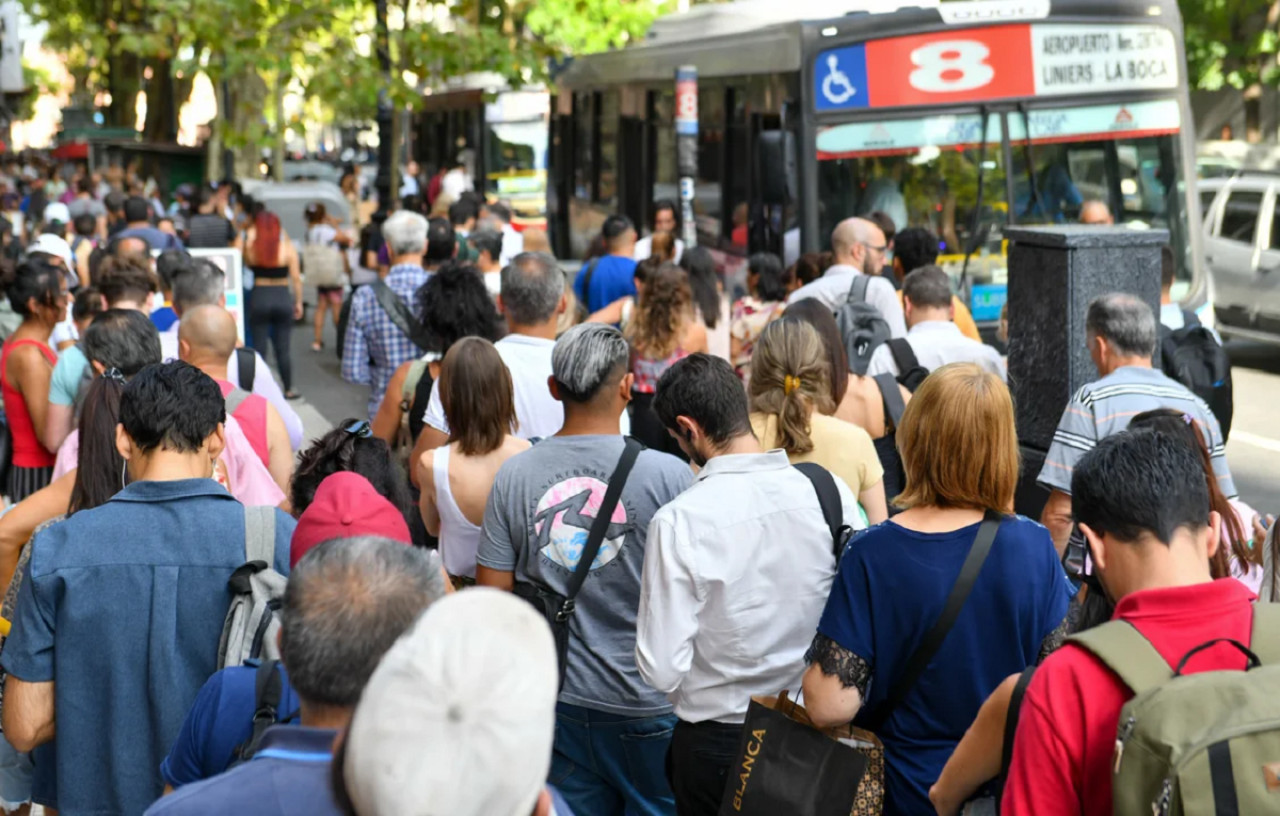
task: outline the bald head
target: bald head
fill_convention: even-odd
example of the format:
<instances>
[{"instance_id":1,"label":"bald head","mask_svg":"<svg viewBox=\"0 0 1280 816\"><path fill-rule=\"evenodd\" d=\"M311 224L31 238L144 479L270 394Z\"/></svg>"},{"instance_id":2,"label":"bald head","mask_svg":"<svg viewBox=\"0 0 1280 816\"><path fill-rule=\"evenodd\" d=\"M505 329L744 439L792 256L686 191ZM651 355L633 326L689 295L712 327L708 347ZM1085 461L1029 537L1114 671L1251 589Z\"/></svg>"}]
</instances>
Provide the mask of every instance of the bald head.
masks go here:
<instances>
[{"instance_id":1,"label":"bald head","mask_svg":"<svg viewBox=\"0 0 1280 816\"><path fill-rule=\"evenodd\" d=\"M844 220L837 225L832 235L832 250L837 263L854 266L869 275L877 275L883 262L886 240L883 232L874 222L857 217Z\"/></svg>"},{"instance_id":2,"label":"bald head","mask_svg":"<svg viewBox=\"0 0 1280 816\"><path fill-rule=\"evenodd\" d=\"M1102 201L1094 199L1083 203L1080 214L1080 223L1088 225L1110 225L1114 223L1114 219L1108 205Z\"/></svg>"},{"instance_id":3,"label":"bald head","mask_svg":"<svg viewBox=\"0 0 1280 816\"><path fill-rule=\"evenodd\" d=\"M130 236L119 239L116 244L115 249L116 254L121 257L130 256L150 260L149 255L149 245L144 239L137 237Z\"/></svg>"},{"instance_id":4,"label":"bald head","mask_svg":"<svg viewBox=\"0 0 1280 816\"><path fill-rule=\"evenodd\" d=\"M182 318L179 329L180 353L181 359L203 369L206 363L224 367L235 350L237 342L237 330L234 320L229 312L219 306L205 305L188 310Z\"/></svg>"}]
</instances>

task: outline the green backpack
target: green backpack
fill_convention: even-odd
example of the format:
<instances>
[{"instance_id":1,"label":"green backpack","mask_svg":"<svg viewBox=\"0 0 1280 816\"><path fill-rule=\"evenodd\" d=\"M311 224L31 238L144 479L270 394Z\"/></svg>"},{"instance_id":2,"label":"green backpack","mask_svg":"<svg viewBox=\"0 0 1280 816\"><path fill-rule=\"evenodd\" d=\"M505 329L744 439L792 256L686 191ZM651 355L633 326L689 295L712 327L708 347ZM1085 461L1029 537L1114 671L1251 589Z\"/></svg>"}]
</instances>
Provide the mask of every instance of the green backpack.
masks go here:
<instances>
[{"instance_id":1,"label":"green backpack","mask_svg":"<svg viewBox=\"0 0 1280 816\"><path fill-rule=\"evenodd\" d=\"M1117 735L1113 771L1113 815L1120 816L1217 816L1280 811L1280 604L1256 603L1250 647L1228 639L1215 639L1190 650L1173 670L1146 638L1127 622L1113 621L1069 638L1092 653L1122 679L1135 694L1122 708ZM1179 672L1191 656L1215 644L1231 644L1248 657L1246 671L1213 671L1184 675Z\"/></svg>"}]
</instances>

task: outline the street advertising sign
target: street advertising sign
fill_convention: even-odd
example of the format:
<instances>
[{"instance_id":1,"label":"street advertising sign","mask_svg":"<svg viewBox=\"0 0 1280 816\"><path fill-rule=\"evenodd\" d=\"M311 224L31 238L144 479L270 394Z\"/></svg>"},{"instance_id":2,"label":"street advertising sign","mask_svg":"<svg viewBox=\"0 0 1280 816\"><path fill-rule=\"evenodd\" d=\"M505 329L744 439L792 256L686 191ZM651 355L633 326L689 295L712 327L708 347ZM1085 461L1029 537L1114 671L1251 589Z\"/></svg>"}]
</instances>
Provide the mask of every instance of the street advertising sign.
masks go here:
<instances>
[{"instance_id":1,"label":"street advertising sign","mask_svg":"<svg viewBox=\"0 0 1280 816\"><path fill-rule=\"evenodd\" d=\"M232 315L235 320L239 339L243 342L245 335L244 326L247 317L244 302L243 279L243 261L241 251L236 248L222 248L188 249L189 254L193 257L207 259L224 272L225 307Z\"/></svg>"},{"instance_id":2,"label":"street advertising sign","mask_svg":"<svg viewBox=\"0 0 1280 816\"><path fill-rule=\"evenodd\" d=\"M693 207L696 179L698 175L698 75L696 66L681 66L676 70L675 85L676 112L675 117L677 160L682 217L683 241L688 248L696 245L696 225Z\"/></svg>"},{"instance_id":3,"label":"street advertising sign","mask_svg":"<svg viewBox=\"0 0 1280 816\"><path fill-rule=\"evenodd\" d=\"M820 112L844 110L991 101L1011 98L1176 89L1180 70L1174 34L1163 26L1142 24L1113 25L1017 24L956 30L876 40L831 49L820 54L815 63L813 96L815 109Z\"/></svg>"}]
</instances>

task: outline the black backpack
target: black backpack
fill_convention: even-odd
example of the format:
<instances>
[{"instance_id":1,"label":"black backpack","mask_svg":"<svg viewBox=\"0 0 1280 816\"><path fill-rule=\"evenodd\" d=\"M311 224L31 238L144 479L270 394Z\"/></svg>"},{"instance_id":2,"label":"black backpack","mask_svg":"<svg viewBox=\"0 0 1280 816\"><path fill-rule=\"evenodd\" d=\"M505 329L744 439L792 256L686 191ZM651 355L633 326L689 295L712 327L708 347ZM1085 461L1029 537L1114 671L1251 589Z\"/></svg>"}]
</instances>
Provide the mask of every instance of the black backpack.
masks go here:
<instances>
[{"instance_id":1,"label":"black backpack","mask_svg":"<svg viewBox=\"0 0 1280 816\"><path fill-rule=\"evenodd\" d=\"M1174 330L1160 326L1158 362L1164 373L1190 390L1206 403L1219 422L1224 444L1228 438L1233 416L1233 387L1229 357L1213 333L1201 324L1195 313L1184 309L1184 328Z\"/></svg>"},{"instance_id":2,"label":"black backpack","mask_svg":"<svg viewBox=\"0 0 1280 816\"><path fill-rule=\"evenodd\" d=\"M905 402L899 388L899 382L888 373L873 377L881 394L886 428L890 430L883 436L872 441L884 472L883 479L886 500L889 504L890 516L900 512L892 503L905 487L905 472L903 463L896 444L896 432L905 411Z\"/></svg>"},{"instance_id":3,"label":"black backpack","mask_svg":"<svg viewBox=\"0 0 1280 816\"><path fill-rule=\"evenodd\" d=\"M904 338L894 338L887 342L895 363L899 371L897 382L906 388L909 392L914 393L931 372L920 364L908 340Z\"/></svg>"},{"instance_id":4,"label":"black backpack","mask_svg":"<svg viewBox=\"0 0 1280 816\"><path fill-rule=\"evenodd\" d=\"M835 309L834 315L846 350L850 372L861 376L866 374L872 356L877 348L891 338L889 325L879 310L868 302L866 298L871 278L863 274L856 274L845 302Z\"/></svg>"}]
</instances>

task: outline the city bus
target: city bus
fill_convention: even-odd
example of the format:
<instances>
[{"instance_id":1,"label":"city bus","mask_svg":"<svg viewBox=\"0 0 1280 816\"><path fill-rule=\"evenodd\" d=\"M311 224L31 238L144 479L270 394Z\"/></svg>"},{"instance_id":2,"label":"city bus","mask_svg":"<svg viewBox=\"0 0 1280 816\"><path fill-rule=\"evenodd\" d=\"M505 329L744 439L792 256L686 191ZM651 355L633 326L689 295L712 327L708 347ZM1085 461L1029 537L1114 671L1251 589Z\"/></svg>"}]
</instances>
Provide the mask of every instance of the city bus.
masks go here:
<instances>
[{"instance_id":1,"label":"city bus","mask_svg":"<svg viewBox=\"0 0 1280 816\"><path fill-rule=\"evenodd\" d=\"M888 214L899 228L925 225L941 237L943 264L988 330L998 318L1007 293L1005 226L1074 222L1086 200L1105 201L1120 225L1168 229L1179 268L1175 295L1192 308L1206 303L1208 289L1200 245L1200 210L1194 189L1195 149L1180 16L1175 0L981 0L951 2L842 0L739 0L660 18L647 38L625 49L578 58L559 76L553 101L550 226L558 253L579 259L607 213L622 212L644 227L656 200L676 197L675 70L692 65L698 72L697 172L692 205L698 239L729 269L749 252L767 249L792 262L799 253L826 250L833 227L843 219L877 210Z\"/></svg>"},{"instance_id":2,"label":"city bus","mask_svg":"<svg viewBox=\"0 0 1280 816\"><path fill-rule=\"evenodd\" d=\"M546 229L547 153L549 134L549 95L541 86L514 90L496 75L468 75L424 96L413 118L413 154L429 175L461 157L476 181L476 187L489 201L509 201L513 211L513 223L518 229L531 228Z\"/></svg>"}]
</instances>

